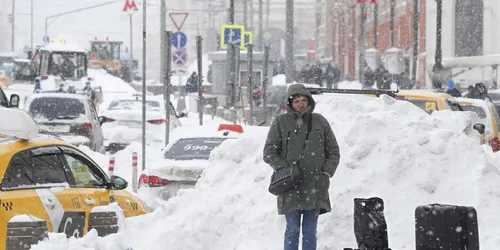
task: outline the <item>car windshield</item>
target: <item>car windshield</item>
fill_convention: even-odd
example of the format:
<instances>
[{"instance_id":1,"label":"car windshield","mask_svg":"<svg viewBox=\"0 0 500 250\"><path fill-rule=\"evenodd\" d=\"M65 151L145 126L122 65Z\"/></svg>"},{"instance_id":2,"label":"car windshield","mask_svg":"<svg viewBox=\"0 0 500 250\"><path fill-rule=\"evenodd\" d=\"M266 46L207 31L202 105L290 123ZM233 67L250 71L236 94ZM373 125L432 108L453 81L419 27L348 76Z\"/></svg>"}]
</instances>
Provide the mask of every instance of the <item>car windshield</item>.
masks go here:
<instances>
[{"instance_id":1,"label":"car windshield","mask_svg":"<svg viewBox=\"0 0 500 250\"><path fill-rule=\"evenodd\" d=\"M483 108L471 105L469 105L461 104L462 107L464 111L471 111L478 114L479 118L483 119L487 118L487 115L484 109Z\"/></svg>"},{"instance_id":2,"label":"car windshield","mask_svg":"<svg viewBox=\"0 0 500 250\"><path fill-rule=\"evenodd\" d=\"M212 150L220 145L224 141L229 138L188 138L186 139L182 139L176 142L164 155L164 159L183 160L196 160L194 159L208 160Z\"/></svg>"},{"instance_id":3,"label":"car windshield","mask_svg":"<svg viewBox=\"0 0 500 250\"><path fill-rule=\"evenodd\" d=\"M108 108L110 110L133 110L138 111L142 110L142 100L117 100L111 102ZM151 111L159 111L160 109L160 103L156 101L146 101L146 110Z\"/></svg>"},{"instance_id":4,"label":"car windshield","mask_svg":"<svg viewBox=\"0 0 500 250\"><path fill-rule=\"evenodd\" d=\"M63 98L50 97L46 98L38 98L34 99L29 108L29 110L35 119L43 119L45 118L50 120L57 119L76 119L81 115L85 115L85 107L83 101L79 99L67 98Z\"/></svg>"}]
</instances>

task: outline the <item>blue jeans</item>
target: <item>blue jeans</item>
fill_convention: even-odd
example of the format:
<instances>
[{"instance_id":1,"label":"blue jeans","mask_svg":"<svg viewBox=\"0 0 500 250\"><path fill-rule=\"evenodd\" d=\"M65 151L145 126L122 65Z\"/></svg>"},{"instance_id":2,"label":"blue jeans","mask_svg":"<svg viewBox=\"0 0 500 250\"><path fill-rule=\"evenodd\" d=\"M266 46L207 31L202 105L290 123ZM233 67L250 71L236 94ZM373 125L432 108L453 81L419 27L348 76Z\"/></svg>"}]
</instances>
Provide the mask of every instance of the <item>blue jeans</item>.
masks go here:
<instances>
[{"instance_id":1,"label":"blue jeans","mask_svg":"<svg viewBox=\"0 0 500 250\"><path fill-rule=\"evenodd\" d=\"M285 214L286 222L286 230L284 236L284 250L298 250L301 222L301 216L302 218L302 250L316 250L317 242L317 236L316 238L318 218L320 211L318 208L313 210L296 210Z\"/></svg>"}]
</instances>

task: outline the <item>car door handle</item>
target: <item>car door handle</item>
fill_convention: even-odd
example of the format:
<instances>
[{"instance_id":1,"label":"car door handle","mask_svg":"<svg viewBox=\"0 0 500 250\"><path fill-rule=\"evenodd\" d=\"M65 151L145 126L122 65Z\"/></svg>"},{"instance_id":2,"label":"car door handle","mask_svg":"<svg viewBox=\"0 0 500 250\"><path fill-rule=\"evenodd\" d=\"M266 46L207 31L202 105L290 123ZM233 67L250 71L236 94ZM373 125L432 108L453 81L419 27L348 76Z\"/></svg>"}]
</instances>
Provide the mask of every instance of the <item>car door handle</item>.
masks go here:
<instances>
[{"instance_id":1,"label":"car door handle","mask_svg":"<svg viewBox=\"0 0 500 250\"><path fill-rule=\"evenodd\" d=\"M94 199L88 198L86 198L85 201L86 204L89 205L94 205L96 203Z\"/></svg>"}]
</instances>

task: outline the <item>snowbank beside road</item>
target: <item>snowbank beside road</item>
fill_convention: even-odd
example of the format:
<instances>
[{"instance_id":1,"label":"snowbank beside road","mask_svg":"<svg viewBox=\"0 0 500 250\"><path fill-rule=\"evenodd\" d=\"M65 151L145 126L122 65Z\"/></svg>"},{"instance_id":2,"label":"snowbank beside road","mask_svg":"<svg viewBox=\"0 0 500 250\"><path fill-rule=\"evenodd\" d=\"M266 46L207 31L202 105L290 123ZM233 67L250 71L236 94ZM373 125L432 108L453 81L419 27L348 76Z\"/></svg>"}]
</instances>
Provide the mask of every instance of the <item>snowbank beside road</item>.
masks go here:
<instances>
[{"instance_id":1,"label":"snowbank beside road","mask_svg":"<svg viewBox=\"0 0 500 250\"><path fill-rule=\"evenodd\" d=\"M478 211L481 245L481 249L495 249L500 243L500 219L496 214L500 204L498 184L500 180L499 156L482 148L473 131L468 131L471 137L462 132L470 117L458 112L438 113L431 116L409 103L382 96L371 101L324 99L318 103L316 111L325 115L332 125L341 149L341 162L330 187L330 198L332 202L332 212L320 217L318 229L318 249L337 249L356 246L353 228L353 198L379 196L385 200L385 214L388 225L390 248L404 250L415 249L414 209L420 204L441 203L474 206ZM211 164L198 183L196 189L186 190L150 214L128 219L126 231L102 239L111 246L118 240L134 249L153 249L167 246L171 249L195 250L200 249L274 250L282 248L283 235L285 223L283 216L278 216L276 210L276 198L267 191L272 169L262 161L262 149L266 133L248 135L236 140L226 141L211 154ZM112 247L106 248L101 245L86 246L90 249L117 249ZM56 239L48 242L58 243ZM72 246L83 246L76 243Z\"/></svg>"}]
</instances>

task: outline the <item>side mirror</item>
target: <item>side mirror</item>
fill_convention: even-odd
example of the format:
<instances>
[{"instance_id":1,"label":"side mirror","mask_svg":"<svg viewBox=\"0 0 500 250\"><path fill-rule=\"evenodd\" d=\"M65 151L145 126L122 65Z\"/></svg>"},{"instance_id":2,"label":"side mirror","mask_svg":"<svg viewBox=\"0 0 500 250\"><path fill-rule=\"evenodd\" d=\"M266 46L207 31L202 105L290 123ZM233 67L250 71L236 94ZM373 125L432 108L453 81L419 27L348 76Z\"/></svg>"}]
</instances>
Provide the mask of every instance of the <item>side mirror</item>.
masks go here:
<instances>
[{"instance_id":1,"label":"side mirror","mask_svg":"<svg viewBox=\"0 0 500 250\"><path fill-rule=\"evenodd\" d=\"M114 190L122 190L127 188L128 184L128 182L124 179L118 176L112 175L111 178L111 189Z\"/></svg>"},{"instance_id":2,"label":"side mirror","mask_svg":"<svg viewBox=\"0 0 500 250\"><path fill-rule=\"evenodd\" d=\"M480 123L476 124L473 127L474 129L478 131L481 135L485 133L485 125Z\"/></svg>"},{"instance_id":3,"label":"side mirror","mask_svg":"<svg viewBox=\"0 0 500 250\"><path fill-rule=\"evenodd\" d=\"M108 118L104 116L100 116L99 118L98 116L98 120L100 124L101 125L109 120L106 119Z\"/></svg>"},{"instance_id":4,"label":"side mirror","mask_svg":"<svg viewBox=\"0 0 500 250\"><path fill-rule=\"evenodd\" d=\"M180 119L182 117L187 117L187 113L183 112L182 111L179 115Z\"/></svg>"},{"instance_id":5,"label":"side mirror","mask_svg":"<svg viewBox=\"0 0 500 250\"><path fill-rule=\"evenodd\" d=\"M19 95L15 94L12 94L10 97L9 106L12 107L18 108L19 107L19 103L20 99Z\"/></svg>"}]
</instances>

